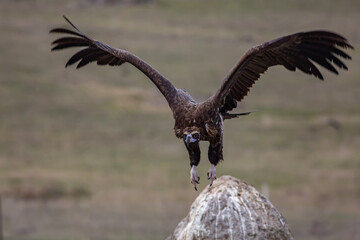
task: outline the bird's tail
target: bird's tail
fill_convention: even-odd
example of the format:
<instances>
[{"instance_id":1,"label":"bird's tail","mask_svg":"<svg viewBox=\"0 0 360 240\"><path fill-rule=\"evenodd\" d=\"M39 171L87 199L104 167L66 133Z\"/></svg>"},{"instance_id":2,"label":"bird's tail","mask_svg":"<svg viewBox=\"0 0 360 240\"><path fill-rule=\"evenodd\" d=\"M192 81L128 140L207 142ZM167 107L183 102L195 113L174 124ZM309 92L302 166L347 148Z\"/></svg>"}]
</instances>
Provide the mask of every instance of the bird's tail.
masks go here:
<instances>
[{"instance_id":1,"label":"bird's tail","mask_svg":"<svg viewBox=\"0 0 360 240\"><path fill-rule=\"evenodd\" d=\"M253 112L255 111L253 111L251 112L235 113L226 113L222 115L223 117L223 119L230 119L240 117L238 116L248 115Z\"/></svg>"}]
</instances>

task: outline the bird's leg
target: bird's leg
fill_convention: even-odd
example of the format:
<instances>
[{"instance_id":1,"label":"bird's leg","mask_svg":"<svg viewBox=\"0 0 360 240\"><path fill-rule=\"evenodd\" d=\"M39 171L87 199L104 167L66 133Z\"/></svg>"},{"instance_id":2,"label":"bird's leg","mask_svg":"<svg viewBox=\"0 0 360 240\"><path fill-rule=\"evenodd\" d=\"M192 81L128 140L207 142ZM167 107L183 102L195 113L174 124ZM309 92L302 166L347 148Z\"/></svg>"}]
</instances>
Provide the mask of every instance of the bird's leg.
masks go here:
<instances>
[{"instance_id":1,"label":"bird's leg","mask_svg":"<svg viewBox=\"0 0 360 240\"><path fill-rule=\"evenodd\" d=\"M200 155L201 155L199 146L198 142L197 142L190 145L187 145L185 142L185 145L188 151L189 155L191 169L190 174L190 178L191 182L193 185L195 190L197 191L197 184L199 184L199 182L200 178L196 169L196 166L199 164L200 160Z\"/></svg>"},{"instance_id":2,"label":"bird's leg","mask_svg":"<svg viewBox=\"0 0 360 240\"><path fill-rule=\"evenodd\" d=\"M199 184L199 182L200 178L196 169L196 167L194 164L191 168L190 174L190 178L191 182L193 185L195 190L197 191L197 184Z\"/></svg>"},{"instance_id":3,"label":"bird's leg","mask_svg":"<svg viewBox=\"0 0 360 240\"><path fill-rule=\"evenodd\" d=\"M208 157L211 164L211 165L207 174L208 178L209 181L210 179L210 186L212 186L213 182L216 178L216 170L215 166L217 165L220 160L223 160L222 147L222 135L217 135L210 143L208 151Z\"/></svg>"},{"instance_id":4,"label":"bird's leg","mask_svg":"<svg viewBox=\"0 0 360 240\"><path fill-rule=\"evenodd\" d=\"M213 182L216 178L216 169L214 164L211 164L211 165L207 174L208 178L209 181L210 179L210 186L212 186Z\"/></svg>"}]
</instances>

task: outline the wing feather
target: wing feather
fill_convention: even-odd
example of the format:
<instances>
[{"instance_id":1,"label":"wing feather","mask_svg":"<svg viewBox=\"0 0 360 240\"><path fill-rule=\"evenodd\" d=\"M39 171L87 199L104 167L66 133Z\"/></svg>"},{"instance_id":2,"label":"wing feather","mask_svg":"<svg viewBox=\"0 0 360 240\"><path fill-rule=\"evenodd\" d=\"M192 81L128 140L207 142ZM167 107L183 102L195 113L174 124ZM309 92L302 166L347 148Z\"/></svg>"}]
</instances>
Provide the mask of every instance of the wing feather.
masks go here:
<instances>
[{"instance_id":1,"label":"wing feather","mask_svg":"<svg viewBox=\"0 0 360 240\"><path fill-rule=\"evenodd\" d=\"M79 29L64 16L65 19L76 31L63 28L55 28L50 31L50 33L66 34L66 36L59 38L52 42L52 51L76 47L85 47L74 54L66 63L66 67L70 66L78 62L76 68L80 68L92 62L97 62L98 65L102 65L119 66L126 62L130 63L144 73L158 88L168 102L170 107L173 109L176 104L176 97L173 97L179 94L177 89L173 86L169 80L168 80L157 71L144 61L133 54L127 51L120 49L116 49L108 45L95 40L82 33Z\"/></svg>"},{"instance_id":2,"label":"wing feather","mask_svg":"<svg viewBox=\"0 0 360 240\"><path fill-rule=\"evenodd\" d=\"M346 38L336 33L321 30L319 31L301 32L279 38L254 47L247 51L246 53L233 68L224 80L218 90L208 101L213 101L215 106L219 106L220 112L224 115L236 107L236 101L241 101L248 93L253 85L268 68L277 65L281 65L292 72L298 69L305 73L312 75L319 79L323 80L322 74L314 63L318 64L333 73L338 74L336 67L347 70L347 67L340 58L347 59L351 59L351 57L341 49L353 48L349 43Z\"/></svg>"}]
</instances>

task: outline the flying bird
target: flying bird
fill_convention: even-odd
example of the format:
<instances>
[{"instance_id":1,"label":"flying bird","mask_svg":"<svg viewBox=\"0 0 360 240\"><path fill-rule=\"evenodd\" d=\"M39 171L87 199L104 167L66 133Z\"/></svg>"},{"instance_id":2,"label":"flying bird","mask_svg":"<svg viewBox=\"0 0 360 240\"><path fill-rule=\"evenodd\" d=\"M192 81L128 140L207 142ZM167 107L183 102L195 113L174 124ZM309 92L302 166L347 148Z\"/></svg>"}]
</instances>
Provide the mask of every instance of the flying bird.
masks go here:
<instances>
[{"instance_id":1,"label":"flying bird","mask_svg":"<svg viewBox=\"0 0 360 240\"><path fill-rule=\"evenodd\" d=\"M49 33L57 33L67 35L52 42L53 50L58 50L75 47L83 47L66 62L66 67L77 63L77 69L95 61L99 65L119 66L125 63L129 63L145 74L156 86L166 99L175 119L174 130L175 136L183 141L188 152L190 163L190 179L196 191L200 179L196 168L200 161L200 154L199 141L209 141L208 156L210 167L207 175L211 186L216 177L216 166L223 158L223 120L232 119L250 113L236 113L232 112L240 101L246 96L253 85L269 67L280 65L291 71L299 70L322 80L323 76L314 63L315 63L338 75L337 68L347 70L347 66L339 59L352 59L343 49L353 49L347 39L338 34L324 30L301 32L281 37L250 48L245 54L235 65L224 79L216 92L204 102L197 103L187 91L176 88L170 81L142 59L126 50L114 48L104 43L98 41L81 32L73 23L64 16L65 20L75 29L57 28L52 29Z\"/></svg>"}]
</instances>

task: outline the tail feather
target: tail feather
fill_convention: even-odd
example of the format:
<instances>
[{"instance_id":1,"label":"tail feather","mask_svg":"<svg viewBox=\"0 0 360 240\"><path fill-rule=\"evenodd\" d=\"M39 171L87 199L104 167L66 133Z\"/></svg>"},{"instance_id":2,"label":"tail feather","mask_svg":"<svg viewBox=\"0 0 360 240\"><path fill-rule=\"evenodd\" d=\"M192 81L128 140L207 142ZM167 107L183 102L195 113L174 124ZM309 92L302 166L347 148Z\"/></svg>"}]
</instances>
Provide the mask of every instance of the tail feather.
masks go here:
<instances>
[{"instance_id":1,"label":"tail feather","mask_svg":"<svg viewBox=\"0 0 360 240\"><path fill-rule=\"evenodd\" d=\"M255 111L253 111L251 112L235 113L228 113L222 114L223 118L226 119L230 119L240 117L238 116L248 115L253 112Z\"/></svg>"}]
</instances>

